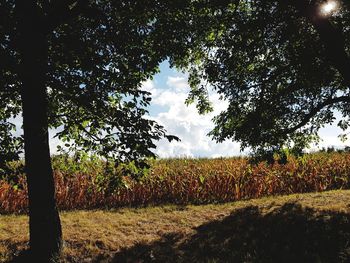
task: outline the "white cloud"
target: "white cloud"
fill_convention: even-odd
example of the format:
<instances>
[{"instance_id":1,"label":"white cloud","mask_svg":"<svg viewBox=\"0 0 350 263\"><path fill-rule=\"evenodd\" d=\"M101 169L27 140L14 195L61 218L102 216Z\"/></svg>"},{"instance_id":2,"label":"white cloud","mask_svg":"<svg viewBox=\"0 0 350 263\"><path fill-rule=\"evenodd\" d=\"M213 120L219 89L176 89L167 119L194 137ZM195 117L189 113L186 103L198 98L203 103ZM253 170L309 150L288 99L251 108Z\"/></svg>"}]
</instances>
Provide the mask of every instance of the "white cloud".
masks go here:
<instances>
[{"instance_id":1,"label":"white cloud","mask_svg":"<svg viewBox=\"0 0 350 263\"><path fill-rule=\"evenodd\" d=\"M23 120L21 115L17 115L15 118L11 118L10 117L9 122L15 125L16 127L16 131L14 133L15 136L19 136L23 134L22 125Z\"/></svg>"},{"instance_id":2,"label":"white cloud","mask_svg":"<svg viewBox=\"0 0 350 263\"><path fill-rule=\"evenodd\" d=\"M185 92L189 90L189 87L187 82L187 78L184 74L184 76L174 76L176 77L168 76L168 78L166 84L170 87L175 89L176 91L181 92Z\"/></svg>"},{"instance_id":3,"label":"white cloud","mask_svg":"<svg viewBox=\"0 0 350 263\"><path fill-rule=\"evenodd\" d=\"M157 94L157 89L155 87L154 82L150 79L149 79L145 81L140 85L142 85L142 89L145 91L150 92L152 96L156 96Z\"/></svg>"},{"instance_id":4,"label":"white cloud","mask_svg":"<svg viewBox=\"0 0 350 263\"><path fill-rule=\"evenodd\" d=\"M199 115L194 104L187 107L184 103L190 89L187 83L187 76L183 74L179 76L168 76L166 82L166 87L157 86L153 81L147 82L145 86L152 87L152 99L151 107L163 106L161 110L150 116L166 128L169 134L177 135L182 141L169 143L166 139L157 143L157 148L156 153L161 157L178 157L182 156L193 157L210 157L233 156L247 154L248 151L240 153L240 144L236 142L228 141L221 143L217 143L210 138L207 134L214 126L212 118L227 108L228 103L219 99L219 94L209 91L210 100L214 107L214 112L206 115ZM350 140L343 142L337 137L342 132L335 124L326 126L320 130L321 141L318 146L313 145L312 149L316 150L324 147L333 146L340 148L350 144Z\"/></svg>"},{"instance_id":5,"label":"white cloud","mask_svg":"<svg viewBox=\"0 0 350 263\"><path fill-rule=\"evenodd\" d=\"M219 95L212 93L210 98L214 106L214 112L204 115L199 115L195 105L186 106L184 103L187 97L189 89L186 76L174 77L168 76L166 83L168 87L164 88L156 88L153 83L153 87L155 90L151 106L166 106L163 111L159 111L151 117L157 121L167 129L168 133L178 136L181 140L180 142L173 142L169 143L166 139L157 143L157 148L156 153L161 157L178 157L182 156L193 157L214 157L238 155L240 154L238 143L228 141L218 144L211 140L206 134L213 128L212 118L227 107L227 102L219 100Z\"/></svg>"},{"instance_id":6,"label":"white cloud","mask_svg":"<svg viewBox=\"0 0 350 263\"><path fill-rule=\"evenodd\" d=\"M311 150L314 151L324 148L330 147L334 147L338 149L341 149L345 147L350 145L350 138L343 142L338 136L341 134L348 133L350 132L350 130L349 129L345 131L344 131L337 126L338 122L341 118L340 114L336 113L335 115L336 119L333 123L334 124L329 124L324 127L320 129L319 134L321 140L318 144L318 145L313 144L311 147Z\"/></svg>"},{"instance_id":7,"label":"white cloud","mask_svg":"<svg viewBox=\"0 0 350 263\"><path fill-rule=\"evenodd\" d=\"M178 136L181 140L180 142L174 141L170 143L165 139L158 142L156 152L161 158L174 157L220 157L241 155L239 142L226 141L218 144L210 138L207 134L214 126L212 122L212 118L227 108L227 102L219 99L219 95L214 92L210 92L210 100L213 104L214 108L214 112L204 115L199 115L194 105L186 106L184 103L190 90L187 81L187 76L183 74L175 76L167 76L162 87L156 81L148 80L142 83L143 89L151 93L153 99L151 104L153 114L148 117L157 121L167 129L168 133ZM313 150L328 146L343 147L350 144L350 140L344 143L337 137L342 131L334 125L329 125L320 130L320 135L323 140L318 147L314 146ZM50 143L51 153L56 153L56 149L57 145L62 145L59 139L52 137L59 131L50 129ZM17 129L16 134L22 134L22 117L18 116L11 121L16 124Z\"/></svg>"}]
</instances>

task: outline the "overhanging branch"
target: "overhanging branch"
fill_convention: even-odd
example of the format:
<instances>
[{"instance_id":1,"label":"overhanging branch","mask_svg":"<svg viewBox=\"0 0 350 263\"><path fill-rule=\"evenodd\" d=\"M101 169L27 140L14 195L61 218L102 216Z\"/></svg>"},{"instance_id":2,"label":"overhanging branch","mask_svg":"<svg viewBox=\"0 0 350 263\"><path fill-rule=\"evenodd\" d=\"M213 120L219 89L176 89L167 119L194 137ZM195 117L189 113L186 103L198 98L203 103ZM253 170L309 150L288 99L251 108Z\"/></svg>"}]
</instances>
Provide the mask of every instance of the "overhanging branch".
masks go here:
<instances>
[{"instance_id":1,"label":"overhanging branch","mask_svg":"<svg viewBox=\"0 0 350 263\"><path fill-rule=\"evenodd\" d=\"M312 118L316 116L316 114L322 110L324 108L330 105L331 105L342 102L346 103L350 103L350 97L346 96L340 96L342 97L330 98L328 99L318 105L312 109L309 113L305 115L300 123L295 126L292 127L284 130L283 129L282 134L289 134L294 132L300 128L306 125Z\"/></svg>"}]
</instances>

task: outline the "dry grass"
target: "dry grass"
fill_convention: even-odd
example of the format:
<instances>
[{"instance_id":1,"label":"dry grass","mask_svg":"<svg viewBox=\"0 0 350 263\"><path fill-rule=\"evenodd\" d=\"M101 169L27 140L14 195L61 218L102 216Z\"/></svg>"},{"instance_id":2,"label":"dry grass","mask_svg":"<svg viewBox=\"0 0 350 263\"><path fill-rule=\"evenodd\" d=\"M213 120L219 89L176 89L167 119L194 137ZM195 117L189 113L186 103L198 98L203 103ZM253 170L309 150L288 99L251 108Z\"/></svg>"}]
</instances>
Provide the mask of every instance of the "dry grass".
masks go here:
<instances>
[{"instance_id":1,"label":"dry grass","mask_svg":"<svg viewBox=\"0 0 350 263\"><path fill-rule=\"evenodd\" d=\"M167 206L143 208L125 208L112 211L76 211L61 213L65 243L64 262L229 262L235 258L235 262L305 262L348 262L350 250L350 191L341 190L321 193L303 194L257 199L217 205L187 206ZM0 262L5 262L20 250L25 248L28 237L26 216L0 216Z\"/></svg>"}]
</instances>

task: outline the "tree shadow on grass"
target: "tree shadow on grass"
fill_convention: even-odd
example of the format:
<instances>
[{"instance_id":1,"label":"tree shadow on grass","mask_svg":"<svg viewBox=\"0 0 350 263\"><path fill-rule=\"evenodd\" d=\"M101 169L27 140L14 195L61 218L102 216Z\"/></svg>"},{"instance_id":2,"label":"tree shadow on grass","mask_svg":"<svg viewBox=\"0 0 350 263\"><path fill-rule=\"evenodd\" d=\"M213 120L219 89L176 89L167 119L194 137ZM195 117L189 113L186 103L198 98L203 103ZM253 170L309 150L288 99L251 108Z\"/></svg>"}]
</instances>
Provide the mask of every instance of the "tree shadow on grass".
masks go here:
<instances>
[{"instance_id":1,"label":"tree shadow on grass","mask_svg":"<svg viewBox=\"0 0 350 263\"><path fill-rule=\"evenodd\" d=\"M159 240L150 244L138 244L130 248L122 250L114 256L112 262L247 262L350 262L350 214L330 211L317 211L310 208L304 208L296 203L288 203L265 214L257 207L253 206L235 211L230 215L219 221L213 221L198 227L194 235L187 237L176 233L164 236Z\"/></svg>"}]
</instances>

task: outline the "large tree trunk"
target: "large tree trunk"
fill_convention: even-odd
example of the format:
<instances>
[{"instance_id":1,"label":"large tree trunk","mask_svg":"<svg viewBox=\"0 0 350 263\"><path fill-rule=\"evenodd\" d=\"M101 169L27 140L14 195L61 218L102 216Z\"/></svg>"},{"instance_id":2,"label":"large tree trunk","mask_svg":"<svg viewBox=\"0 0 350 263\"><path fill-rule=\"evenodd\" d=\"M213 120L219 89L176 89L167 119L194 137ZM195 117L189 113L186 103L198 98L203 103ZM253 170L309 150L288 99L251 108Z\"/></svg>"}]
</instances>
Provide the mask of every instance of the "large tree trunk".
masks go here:
<instances>
[{"instance_id":1,"label":"large tree trunk","mask_svg":"<svg viewBox=\"0 0 350 263\"><path fill-rule=\"evenodd\" d=\"M48 262L59 254L62 246L62 237L61 226L58 211L56 205L54 184L49 147L47 107L48 108L46 81L48 48L45 34L41 29L40 17L37 12L35 1L29 0L19 0L16 4L18 19L18 28L21 58L21 76L22 86L21 91L23 110L23 122L25 149L25 161L28 186L29 208L30 246L30 255L34 257L35 262Z\"/></svg>"}]
</instances>

